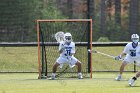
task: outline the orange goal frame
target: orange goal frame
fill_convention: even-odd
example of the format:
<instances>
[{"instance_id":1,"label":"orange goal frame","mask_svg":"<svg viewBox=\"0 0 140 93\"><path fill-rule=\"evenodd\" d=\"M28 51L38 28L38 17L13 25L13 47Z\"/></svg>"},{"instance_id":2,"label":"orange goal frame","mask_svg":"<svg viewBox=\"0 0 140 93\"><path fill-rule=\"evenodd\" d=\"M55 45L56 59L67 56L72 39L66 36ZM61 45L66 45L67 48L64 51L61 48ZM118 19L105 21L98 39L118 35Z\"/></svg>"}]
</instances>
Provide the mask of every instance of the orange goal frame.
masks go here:
<instances>
[{"instance_id":1,"label":"orange goal frame","mask_svg":"<svg viewBox=\"0 0 140 93\"><path fill-rule=\"evenodd\" d=\"M51 19L47 20L36 20L36 27L37 35L38 49L38 72L39 74L38 79L41 79L41 59L40 61L41 57L40 54L41 54L40 50L41 52L40 41L40 34L39 23L42 22L89 22L90 27L89 30L90 35L89 33L90 40L88 41L90 42L89 45L90 43L89 47L90 45L89 49L92 50L92 33L93 31L92 26L93 22L92 19ZM89 71L90 75L90 78L92 78L92 52L88 52L89 56L90 60L89 58L90 62L90 73Z\"/></svg>"}]
</instances>

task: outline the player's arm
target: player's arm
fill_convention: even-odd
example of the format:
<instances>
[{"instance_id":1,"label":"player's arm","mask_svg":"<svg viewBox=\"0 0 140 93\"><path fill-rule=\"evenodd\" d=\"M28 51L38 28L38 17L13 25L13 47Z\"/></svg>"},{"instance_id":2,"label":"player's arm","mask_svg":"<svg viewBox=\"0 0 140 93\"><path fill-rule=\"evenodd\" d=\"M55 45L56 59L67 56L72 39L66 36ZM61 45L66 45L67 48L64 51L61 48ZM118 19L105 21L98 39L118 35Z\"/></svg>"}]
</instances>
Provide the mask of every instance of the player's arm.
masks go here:
<instances>
[{"instance_id":1,"label":"player's arm","mask_svg":"<svg viewBox=\"0 0 140 93\"><path fill-rule=\"evenodd\" d=\"M59 45L59 53L62 53L65 49L64 45L65 44L61 43Z\"/></svg>"},{"instance_id":2,"label":"player's arm","mask_svg":"<svg viewBox=\"0 0 140 93\"><path fill-rule=\"evenodd\" d=\"M119 60L123 58L128 52L128 47L126 46L121 54L115 57L115 60Z\"/></svg>"},{"instance_id":3,"label":"player's arm","mask_svg":"<svg viewBox=\"0 0 140 93\"><path fill-rule=\"evenodd\" d=\"M126 53L122 52L121 54L115 57L115 60L119 60L123 58L124 55L125 57Z\"/></svg>"},{"instance_id":4,"label":"player's arm","mask_svg":"<svg viewBox=\"0 0 140 93\"><path fill-rule=\"evenodd\" d=\"M70 56L74 55L75 53L75 43L74 43L71 50Z\"/></svg>"}]
</instances>

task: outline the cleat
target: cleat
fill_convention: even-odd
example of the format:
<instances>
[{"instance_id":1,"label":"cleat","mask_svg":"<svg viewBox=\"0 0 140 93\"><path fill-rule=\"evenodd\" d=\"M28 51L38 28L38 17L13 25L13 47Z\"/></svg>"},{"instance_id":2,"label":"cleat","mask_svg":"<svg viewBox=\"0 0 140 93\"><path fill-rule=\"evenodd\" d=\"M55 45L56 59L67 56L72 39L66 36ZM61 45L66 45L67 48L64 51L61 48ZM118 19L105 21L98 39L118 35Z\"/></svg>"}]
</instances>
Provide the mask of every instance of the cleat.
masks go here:
<instances>
[{"instance_id":1,"label":"cleat","mask_svg":"<svg viewBox=\"0 0 140 93\"><path fill-rule=\"evenodd\" d=\"M83 79L83 77L81 73L78 73L78 79Z\"/></svg>"},{"instance_id":2,"label":"cleat","mask_svg":"<svg viewBox=\"0 0 140 93\"><path fill-rule=\"evenodd\" d=\"M52 80L55 80L56 79L55 74L51 74L53 75L49 78Z\"/></svg>"},{"instance_id":3,"label":"cleat","mask_svg":"<svg viewBox=\"0 0 140 93\"><path fill-rule=\"evenodd\" d=\"M134 86L135 79L134 81L134 79L130 79L128 82L129 86Z\"/></svg>"},{"instance_id":4,"label":"cleat","mask_svg":"<svg viewBox=\"0 0 140 93\"><path fill-rule=\"evenodd\" d=\"M56 80L56 78L54 78L50 77L50 78L47 79L49 80Z\"/></svg>"},{"instance_id":5,"label":"cleat","mask_svg":"<svg viewBox=\"0 0 140 93\"><path fill-rule=\"evenodd\" d=\"M51 77L51 80L55 80L56 78L55 77Z\"/></svg>"},{"instance_id":6,"label":"cleat","mask_svg":"<svg viewBox=\"0 0 140 93\"><path fill-rule=\"evenodd\" d=\"M116 81L120 81L122 78L121 74L120 76L119 74L115 79Z\"/></svg>"}]
</instances>

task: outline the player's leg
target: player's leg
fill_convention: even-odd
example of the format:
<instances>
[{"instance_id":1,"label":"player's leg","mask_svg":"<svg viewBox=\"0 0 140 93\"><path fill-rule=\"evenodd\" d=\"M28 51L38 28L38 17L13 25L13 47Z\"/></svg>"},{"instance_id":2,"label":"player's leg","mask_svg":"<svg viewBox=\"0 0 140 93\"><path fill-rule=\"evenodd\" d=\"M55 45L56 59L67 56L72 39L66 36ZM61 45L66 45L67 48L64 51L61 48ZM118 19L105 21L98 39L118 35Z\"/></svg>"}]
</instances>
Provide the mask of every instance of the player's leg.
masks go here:
<instances>
[{"instance_id":1,"label":"player's leg","mask_svg":"<svg viewBox=\"0 0 140 93\"><path fill-rule=\"evenodd\" d=\"M125 67L127 64L128 63L124 61L121 65L120 68L120 75L122 75Z\"/></svg>"},{"instance_id":2,"label":"player's leg","mask_svg":"<svg viewBox=\"0 0 140 93\"><path fill-rule=\"evenodd\" d=\"M83 79L82 72L81 74L82 66L80 61L77 61L75 65L77 65L78 69L77 67L78 73L78 77L79 79Z\"/></svg>"},{"instance_id":3,"label":"player's leg","mask_svg":"<svg viewBox=\"0 0 140 93\"><path fill-rule=\"evenodd\" d=\"M133 86L135 81L138 80L136 79L140 77L140 70L139 70L134 77L131 78L128 82L129 86ZM140 59L138 59L136 60L137 64L136 65L140 66Z\"/></svg>"},{"instance_id":4,"label":"player's leg","mask_svg":"<svg viewBox=\"0 0 140 93\"><path fill-rule=\"evenodd\" d=\"M58 66L61 68L62 68L63 64L66 60L63 59L65 58L59 57L56 61L54 65L53 66L52 73L52 77L50 78L55 79L56 73Z\"/></svg>"},{"instance_id":5,"label":"player's leg","mask_svg":"<svg viewBox=\"0 0 140 93\"><path fill-rule=\"evenodd\" d=\"M53 79L55 79L55 74L57 70L57 68L60 64L56 62L53 66L51 79L55 80Z\"/></svg>"},{"instance_id":6,"label":"player's leg","mask_svg":"<svg viewBox=\"0 0 140 93\"><path fill-rule=\"evenodd\" d=\"M123 62L120 67L119 71L119 75L115 78L118 82L119 81L122 79L122 75L125 67L127 64L127 62L123 61Z\"/></svg>"},{"instance_id":7,"label":"player's leg","mask_svg":"<svg viewBox=\"0 0 140 93\"><path fill-rule=\"evenodd\" d=\"M81 67L81 62L77 61L75 65L77 65L78 69L78 73L81 73L82 65Z\"/></svg>"},{"instance_id":8,"label":"player's leg","mask_svg":"<svg viewBox=\"0 0 140 93\"><path fill-rule=\"evenodd\" d=\"M133 86L135 81L136 81L139 76L140 78L140 71L138 71L135 76L131 78L128 82L129 86Z\"/></svg>"},{"instance_id":9,"label":"player's leg","mask_svg":"<svg viewBox=\"0 0 140 93\"><path fill-rule=\"evenodd\" d=\"M130 56L126 56L123 61L121 65L119 70L119 74L115 79L118 81L122 79L122 75L125 67L127 64L130 64L134 62L134 58L133 60Z\"/></svg>"},{"instance_id":10,"label":"player's leg","mask_svg":"<svg viewBox=\"0 0 140 93\"><path fill-rule=\"evenodd\" d=\"M81 79L83 78L81 71L82 69L82 64L81 63L77 58L73 57L72 58L70 64L72 68L75 64L77 66L78 78Z\"/></svg>"},{"instance_id":11,"label":"player's leg","mask_svg":"<svg viewBox=\"0 0 140 93\"><path fill-rule=\"evenodd\" d=\"M56 73L57 69L57 68L60 64L56 62L53 66L53 68L52 72L55 73Z\"/></svg>"}]
</instances>

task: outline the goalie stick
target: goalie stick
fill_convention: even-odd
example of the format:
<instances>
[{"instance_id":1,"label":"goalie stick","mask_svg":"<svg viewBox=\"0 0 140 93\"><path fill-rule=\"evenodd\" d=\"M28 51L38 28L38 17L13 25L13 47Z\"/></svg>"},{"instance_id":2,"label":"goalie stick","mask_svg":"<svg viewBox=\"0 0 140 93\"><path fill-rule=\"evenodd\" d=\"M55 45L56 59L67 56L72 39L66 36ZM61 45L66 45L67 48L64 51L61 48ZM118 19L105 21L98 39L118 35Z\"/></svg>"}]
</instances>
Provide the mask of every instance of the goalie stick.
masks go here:
<instances>
[{"instance_id":1,"label":"goalie stick","mask_svg":"<svg viewBox=\"0 0 140 93\"><path fill-rule=\"evenodd\" d=\"M64 42L64 32L60 31L61 32L57 32L55 35L55 38L58 43L62 42L63 40Z\"/></svg>"}]
</instances>

